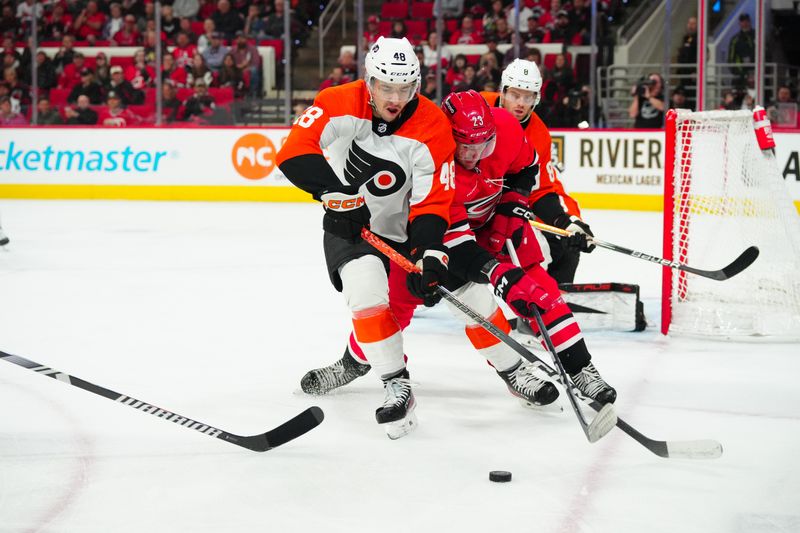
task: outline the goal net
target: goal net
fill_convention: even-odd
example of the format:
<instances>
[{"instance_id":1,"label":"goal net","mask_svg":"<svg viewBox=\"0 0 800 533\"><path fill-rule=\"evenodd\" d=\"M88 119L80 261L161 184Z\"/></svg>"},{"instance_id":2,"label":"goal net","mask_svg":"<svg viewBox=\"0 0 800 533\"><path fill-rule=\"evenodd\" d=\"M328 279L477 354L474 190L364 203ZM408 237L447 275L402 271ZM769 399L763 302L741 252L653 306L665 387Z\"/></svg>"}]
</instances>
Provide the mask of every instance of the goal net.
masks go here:
<instances>
[{"instance_id":1,"label":"goal net","mask_svg":"<svg viewBox=\"0 0 800 533\"><path fill-rule=\"evenodd\" d=\"M771 151L762 151L757 142L752 111L720 111L698 112L679 110L668 114L666 130L664 211L664 258L704 269L722 268L752 244L759 248L761 254L749 268L726 281L717 281L667 268L663 269L662 332L722 337L773 336L779 338L800 338L800 219Z\"/></svg>"}]
</instances>

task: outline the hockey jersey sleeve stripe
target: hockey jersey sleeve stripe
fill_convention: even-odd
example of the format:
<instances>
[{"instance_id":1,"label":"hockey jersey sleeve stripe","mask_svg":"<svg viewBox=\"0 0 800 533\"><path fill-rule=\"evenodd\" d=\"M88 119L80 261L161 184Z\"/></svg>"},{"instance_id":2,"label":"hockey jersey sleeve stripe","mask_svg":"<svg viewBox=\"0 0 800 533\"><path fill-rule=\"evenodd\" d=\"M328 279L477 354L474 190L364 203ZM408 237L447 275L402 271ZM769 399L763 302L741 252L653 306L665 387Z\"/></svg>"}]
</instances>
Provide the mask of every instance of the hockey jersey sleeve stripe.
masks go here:
<instances>
[{"instance_id":1,"label":"hockey jersey sleeve stripe","mask_svg":"<svg viewBox=\"0 0 800 533\"><path fill-rule=\"evenodd\" d=\"M448 231L465 231L470 230L469 220L464 219L459 221L451 223L451 225Z\"/></svg>"},{"instance_id":2,"label":"hockey jersey sleeve stripe","mask_svg":"<svg viewBox=\"0 0 800 533\"><path fill-rule=\"evenodd\" d=\"M475 237L470 227L468 220L462 220L462 221L454 223L448 229L444 237L444 243L449 249L462 243L470 240L475 241Z\"/></svg>"},{"instance_id":3,"label":"hockey jersey sleeve stripe","mask_svg":"<svg viewBox=\"0 0 800 533\"><path fill-rule=\"evenodd\" d=\"M470 233L457 234L452 236L448 233L446 234L444 239L444 243L448 248L452 248L464 243L468 241L475 241L474 235Z\"/></svg>"}]
</instances>

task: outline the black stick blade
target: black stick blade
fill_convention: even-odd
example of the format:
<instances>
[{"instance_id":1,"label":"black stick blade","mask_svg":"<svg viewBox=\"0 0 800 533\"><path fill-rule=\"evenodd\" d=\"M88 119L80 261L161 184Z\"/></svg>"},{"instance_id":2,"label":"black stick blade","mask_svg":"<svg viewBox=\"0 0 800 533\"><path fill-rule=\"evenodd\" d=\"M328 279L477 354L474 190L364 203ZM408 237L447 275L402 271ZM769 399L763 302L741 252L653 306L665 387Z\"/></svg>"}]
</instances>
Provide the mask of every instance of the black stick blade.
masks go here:
<instances>
[{"instance_id":1,"label":"black stick blade","mask_svg":"<svg viewBox=\"0 0 800 533\"><path fill-rule=\"evenodd\" d=\"M680 265L676 268L680 270L692 273L700 276L719 281L724 281L738 274L750 266L756 259L759 255L759 249L755 246L750 246L743 253L727 266L720 270L714 270L712 271L699 269L685 265Z\"/></svg>"},{"instance_id":2,"label":"black stick blade","mask_svg":"<svg viewBox=\"0 0 800 533\"><path fill-rule=\"evenodd\" d=\"M230 434L222 434L218 437L253 451L262 452L270 450L297 438L318 426L324 419L324 414L320 407L312 406L286 422L273 429L262 434L244 437Z\"/></svg>"},{"instance_id":3,"label":"black stick blade","mask_svg":"<svg viewBox=\"0 0 800 533\"><path fill-rule=\"evenodd\" d=\"M756 260L759 255L759 249L755 246L751 246L744 251L740 256L729 265L722 270L724 277L723 279L728 279L738 274L748 267Z\"/></svg>"}]
</instances>

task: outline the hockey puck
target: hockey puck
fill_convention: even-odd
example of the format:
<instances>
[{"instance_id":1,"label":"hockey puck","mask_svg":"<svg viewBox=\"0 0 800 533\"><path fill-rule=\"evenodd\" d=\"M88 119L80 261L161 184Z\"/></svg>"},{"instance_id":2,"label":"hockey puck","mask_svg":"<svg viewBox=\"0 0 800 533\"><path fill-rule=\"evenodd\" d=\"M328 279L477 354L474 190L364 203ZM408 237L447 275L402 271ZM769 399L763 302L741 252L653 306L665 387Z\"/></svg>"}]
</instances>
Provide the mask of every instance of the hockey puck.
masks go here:
<instances>
[{"instance_id":1,"label":"hockey puck","mask_svg":"<svg viewBox=\"0 0 800 533\"><path fill-rule=\"evenodd\" d=\"M512 478L511 472L505 471L490 471L489 476L490 481L497 482L510 482Z\"/></svg>"}]
</instances>

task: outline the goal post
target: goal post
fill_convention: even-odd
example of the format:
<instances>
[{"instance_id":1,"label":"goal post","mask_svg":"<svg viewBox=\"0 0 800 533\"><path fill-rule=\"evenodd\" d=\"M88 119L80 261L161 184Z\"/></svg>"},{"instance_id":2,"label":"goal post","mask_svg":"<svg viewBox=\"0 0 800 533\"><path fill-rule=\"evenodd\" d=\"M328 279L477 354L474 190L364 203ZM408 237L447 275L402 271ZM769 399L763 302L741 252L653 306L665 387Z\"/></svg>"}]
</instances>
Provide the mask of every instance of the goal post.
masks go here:
<instances>
[{"instance_id":1,"label":"goal post","mask_svg":"<svg viewBox=\"0 0 800 533\"><path fill-rule=\"evenodd\" d=\"M771 150L761 151L756 136L752 111L721 111L693 112L686 110L670 110L666 123L663 257L700 268L727 262L752 244L760 249L759 259L747 269L729 280L717 281L664 267L662 279L662 332L728 338L767 336L778 338L800 338L800 220Z\"/></svg>"}]
</instances>

